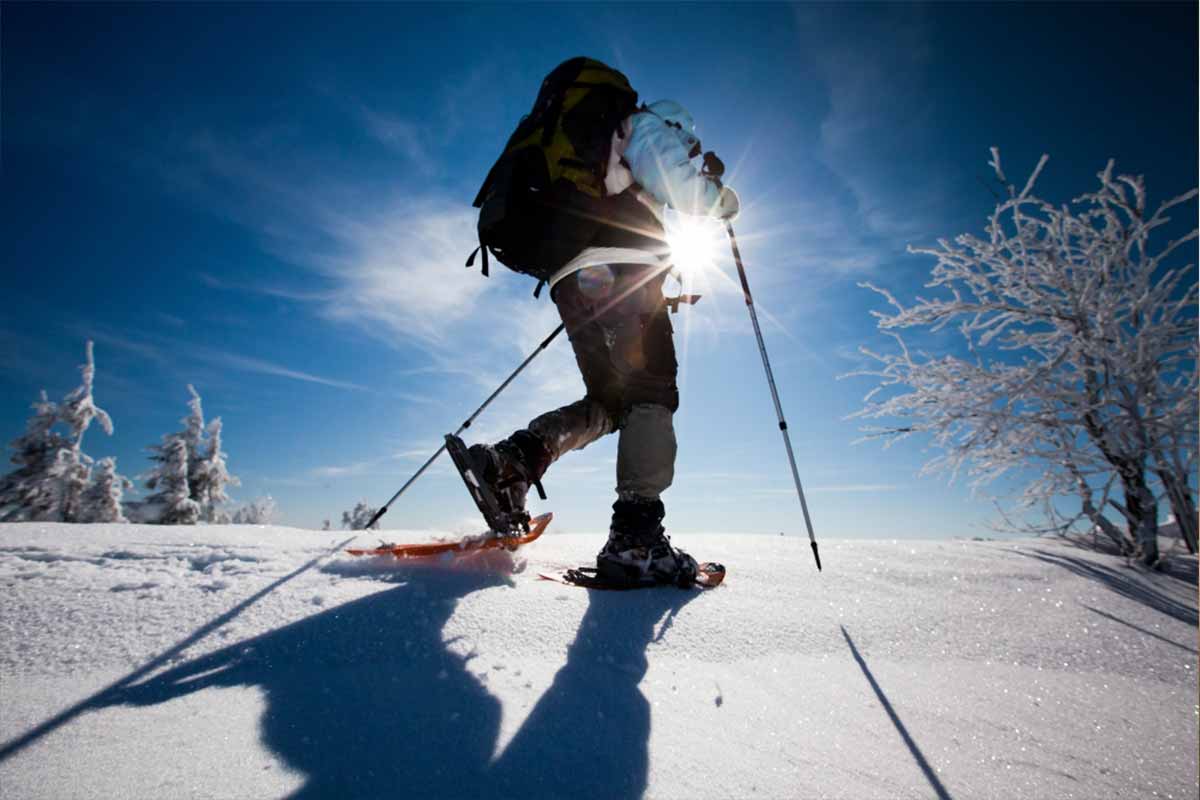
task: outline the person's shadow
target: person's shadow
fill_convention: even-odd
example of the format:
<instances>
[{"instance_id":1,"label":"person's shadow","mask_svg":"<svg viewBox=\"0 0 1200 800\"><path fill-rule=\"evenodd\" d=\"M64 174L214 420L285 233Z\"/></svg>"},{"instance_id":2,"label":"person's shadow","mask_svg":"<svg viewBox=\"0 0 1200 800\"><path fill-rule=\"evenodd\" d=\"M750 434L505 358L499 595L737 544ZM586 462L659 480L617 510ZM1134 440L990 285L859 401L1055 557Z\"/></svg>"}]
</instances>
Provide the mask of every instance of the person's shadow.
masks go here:
<instances>
[{"instance_id":1,"label":"person's shadow","mask_svg":"<svg viewBox=\"0 0 1200 800\"><path fill-rule=\"evenodd\" d=\"M589 605L567 657L567 661L489 773L489 784L500 797L639 798L646 788L649 764L648 743L651 727L650 705L638 687L648 668L646 647L667 632L677 612L700 592L666 587L628 592L590 591Z\"/></svg>"},{"instance_id":2,"label":"person's shadow","mask_svg":"<svg viewBox=\"0 0 1200 800\"><path fill-rule=\"evenodd\" d=\"M493 760L501 714L500 703L467 668L470 658L453 651L441 633L459 599L474 591L504 583L503 575L443 570L418 570L403 574L408 582L216 651L102 698L96 705L152 705L210 687L258 686L267 701L261 724L262 743L307 779L293 798L457 797L508 796L524 798L578 796L633 798L644 793L648 771L649 705L637 687L647 669L646 647L669 626L676 612L698 593L670 588L632 592L590 592L589 605L565 664L503 754ZM556 613L548 586L545 612ZM528 608L531 617L544 609Z\"/></svg>"}]
</instances>

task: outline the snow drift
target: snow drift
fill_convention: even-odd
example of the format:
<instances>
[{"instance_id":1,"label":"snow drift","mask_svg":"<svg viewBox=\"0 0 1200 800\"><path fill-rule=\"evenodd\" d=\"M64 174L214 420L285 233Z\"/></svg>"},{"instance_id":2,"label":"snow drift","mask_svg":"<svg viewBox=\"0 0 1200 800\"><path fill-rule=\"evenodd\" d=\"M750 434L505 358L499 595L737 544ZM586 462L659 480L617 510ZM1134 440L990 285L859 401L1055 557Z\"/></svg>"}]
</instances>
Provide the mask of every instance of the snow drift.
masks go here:
<instances>
[{"instance_id":1,"label":"snow drift","mask_svg":"<svg viewBox=\"0 0 1200 800\"><path fill-rule=\"evenodd\" d=\"M804 539L736 535L678 536L684 549L730 568L726 585L712 591L592 592L538 580L537 573L587 562L601 543L597 538L550 533L514 556L502 552L465 564L418 565L346 556L350 536L270 527L0 524L0 793L5 797L585 797L996 798L1195 797L1197 788L1197 618L1195 558L1176 555L1171 572L1157 575L1050 541L825 541L820 575ZM435 536L392 531L354 536L358 544Z\"/></svg>"}]
</instances>

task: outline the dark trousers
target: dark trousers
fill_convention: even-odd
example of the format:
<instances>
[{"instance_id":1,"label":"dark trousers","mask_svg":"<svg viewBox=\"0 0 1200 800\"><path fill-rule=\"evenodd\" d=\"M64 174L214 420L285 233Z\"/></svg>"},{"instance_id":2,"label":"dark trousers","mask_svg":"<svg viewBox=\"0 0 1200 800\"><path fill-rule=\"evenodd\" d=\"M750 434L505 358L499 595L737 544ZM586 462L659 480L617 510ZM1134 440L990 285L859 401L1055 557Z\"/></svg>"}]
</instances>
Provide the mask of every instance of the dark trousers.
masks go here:
<instances>
[{"instance_id":1,"label":"dark trousers","mask_svg":"<svg viewBox=\"0 0 1200 800\"><path fill-rule=\"evenodd\" d=\"M547 466L568 451L580 449L613 430L619 431L616 490L621 499L654 500L673 482L676 443L671 415L678 408L677 367L671 324L661 289L666 275L662 267L647 265L604 265L586 268L558 282L552 295L567 330L587 392L583 399L533 419L525 430L541 439L549 458L536 471L539 477ZM528 435L524 430L513 435L514 440Z\"/></svg>"}]
</instances>

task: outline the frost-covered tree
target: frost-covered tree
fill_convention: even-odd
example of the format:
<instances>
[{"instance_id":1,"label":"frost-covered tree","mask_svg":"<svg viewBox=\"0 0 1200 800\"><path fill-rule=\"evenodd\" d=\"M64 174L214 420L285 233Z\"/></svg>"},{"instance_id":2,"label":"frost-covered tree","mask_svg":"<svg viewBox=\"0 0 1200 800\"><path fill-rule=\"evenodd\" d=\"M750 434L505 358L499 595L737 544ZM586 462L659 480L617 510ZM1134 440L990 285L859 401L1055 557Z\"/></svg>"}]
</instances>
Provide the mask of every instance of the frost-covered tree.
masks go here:
<instances>
[{"instance_id":1,"label":"frost-covered tree","mask_svg":"<svg viewBox=\"0 0 1200 800\"><path fill-rule=\"evenodd\" d=\"M151 514L154 522L159 524L178 525L196 524L200 518L201 510L199 504L190 497L188 467L189 456L187 441L182 433L164 435L162 444L151 447L150 459L159 465L145 476L146 487L154 492L144 500L143 505Z\"/></svg>"},{"instance_id":2,"label":"frost-covered tree","mask_svg":"<svg viewBox=\"0 0 1200 800\"><path fill-rule=\"evenodd\" d=\"M898 352L882 354L862 349L881 366L856 373L880 379L856 417L888 420L868 432L897 440L916 433L929 434L942 453L927 464L924 471L969 472L976 487L1031 467L1042 473L1023 490L1022 505L1043 505L1052 515L1067 497L1079 500L1081 512L1052 522L1061 533L1080 522L1118 538L1123 549L1148 564L1157 562L1157 486L1180 517L1190 521L1189 546L1195 547L1194 473L1197 442L1197 289L1194 266L1172 266L1167 259L1197 237L1196 229L1164 245L1150 235L1170 221L1166 212L1195 198L1195 189L1148 211L1142 177L1114 175L1112 162L1098 175L1100 188L1059 207L1031 193L1047 159L1044 155L1021 192L1007 183L995 147L991 164L1009 191L990 218L984 239L967 233L933 248L909 248L937 259L929 286L940 293L905 306L889 291L864 283L887 299L894 311L875 312L880 330L895 340ZM962 339L956 352L936 354L910 349L900 331L921 328L933 333L952 328ZM1122 532L1103 513L1114 508L1126 523Z\"/></svg>"},{"instance_id":3,"label":"frost-covered tree","mask_svg":"<svg viewBox=\"0 0 1200 800\"><path fill-rule=\"evenodd\" d=\"M82 522L86 514L83 504L83 499L92 477L92 459L84 454L75 446L59 449L52 474L60 485L59 520L66 522Z\"/></svg>"},{"instance_id":4,"label":"frost-covered tree","mask_svg":"<svg viewBox=\"0 0 1200 800\"><path fill-rule=\"evenodd\" d=\"M80 366L82 377L81 385L69 393L58 406L58 420L69 428L70 447L58 451L55 470L62 485L60 504L60 517L63 521L72 522L79 521L89 514L83 506L83 498L91 479L92 460L82 451L83 436L94 420L99 422L104 431L110 436L113 432L113 425L109 414L95 404L93 390L95 373L94 344L90 340L86 342L86 363Z\"/></svg>"},{"instance_id":5,"label":"frost-covered tree","mask_svg":"<svg viewBox=\"0 0 1200 800\"><path fill-rule=\"evenodd\" d=\"M365 529L377 510L368 506L365 501L359 501L352 511L344 511L342 517L342 527L354 530L361 530Z\"/></svg>"},{"instance_id":6,"label":"frost-covered tree","mask_svg":"<svg viewBox=\"0 0 1200 800\"><path fill-rule=\"evenodd\" d=\"M79 521L89 523L112 522L128 522L122 510L123 491L133 488L133 482L116 472L116 460L110 457L101 459L97 462L92 472L92 480L82 497L82 511Z\"/></svg>"},{"instance_id":7,"label":"frost-covered tree","mask_svg":"<svg viewBox=\"0 0 1200 800\"><path fill-rule=\"evenodd\" d=\"M189 481L193 497L200 506L202 522L221 523L229 521L229 514L221 509L229 500L225 487L231 485L235 486L240 485L240 480L228 472L225 453L222 448L222 422L219 417L212 420L206 427L206 438L202 457L194 460L189 471Z\"/></svg>"},{"instance_id":8,"label":"frost-covered tree","mask_svg":"<svg viewBox=\"0 0 1200 800\"><path fill-rule=\"evenodd\" d=\"M183 430L164 436L162 444L151 446L151 460L158 464L143 476L149 489L159 490L160 485L170 486L166 493L173 498L179 492L174 483L182 473L188 498L197 510L196 522L224 523L231 518L222 508L229 500L226 490L227 486L240 484L239 479L228 472L227 458L222 446L222 423L219 417L205 426L201 397L193 386L189 384L189 414L180 420ZM166 524L192 524L178 521L190 516L190 512L178 510L170 513L172 521L158 520ZM176 441L182 444L184 455L182 468L176 462ZM150 498L143 504L145 514L153 518L154 512Z\"/></svg>"},{"instance_id":9,"label":"frost-covered tree","mask_svg":"<svg viewBox=\"0 0 1200 800\"><path fill-rule=\"evenodd\" d=\"M191 498L200 502L201 489L204 479L201 463L203 459L203 451L205 427L201 398L193 385L188 384L187 389L191 397L188 402L189 414L180 420L185 429L179 434L187 446L189 491Z\"/></svg>"},{"instance_id":10,"label":"frost-covered tree","mask_svg":"<svg viewBox=\"0 0 1200 800\"><path fill-rule=\"evenodd\" d=\"M43 389L38 400L31 405L34 413L27 422L25 433L10 443L13 454L10 459L18 468L0 478L0 521L48 521L60 519L61 495L62 486L58 474L58 452L71 448L71 441L53 429L58 421L58 408Z\"/></svg>"},{"instance_id":11,"label":"frost-covered tree","mask_svg":"<svg viewBox=\"0 0 1200 800\"><path fill-rule=\"evenodd\" d=\"M85 499L92 477L92 459L82 451L83 437L93 421L98 421L107 434L113 434L111 417L95 403L93 392L95 369L93 341L86 341L86 363L80 366L83 382L58 404L50 402L45 391L33 406L35 413L28 423L26 433L9 444L15 452L11 459L19 468L0 479L0 519L79 522L90 516ZM56 428L66 428L65 434Z\"/></svg>"},{"instance_id":12,"label":"frost-covered tree","mask_svg":"<svg viewBox=\"0 0 1200 800\"><path fill-rule=\"evenodd\" d=\"M272 523L277 512L277 506L275 500L268 495L256 499L250 503L238 509L233 515L232 522L236 524L268 525Z\"/></svg>"},{"instance_id":13,"label":"frost-covered tree","mask_svg":"<svg viewBox=\"0 0 1200 800\"><path fill-rule=\"evenodd\" d=\"M94 344L90 339L85 346L87 362L79 367L82 375L82 384L67 395L59 405L58 412L59 419L70 428L72 438L76 445L81 445L84 434L93 420L97 420L106 433L111 435L114 429L110 415L95 404L93 392L95 373Z\"/></svg>"}]
</instances>

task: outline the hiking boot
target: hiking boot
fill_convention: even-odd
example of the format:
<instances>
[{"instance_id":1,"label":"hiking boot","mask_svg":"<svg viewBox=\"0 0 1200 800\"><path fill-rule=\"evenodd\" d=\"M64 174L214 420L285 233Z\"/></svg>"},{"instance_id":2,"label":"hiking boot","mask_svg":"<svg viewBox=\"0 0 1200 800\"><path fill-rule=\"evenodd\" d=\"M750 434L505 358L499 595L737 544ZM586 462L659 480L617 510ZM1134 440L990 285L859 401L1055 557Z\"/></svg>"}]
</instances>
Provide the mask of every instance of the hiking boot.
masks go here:
<instances>
[{"instance_id":1,"label":"hiking boot","mask_svg":"<svg viewBox=\"0 0 1200 800\"><path fill-rule=\"evenodd\" d=\"M509 520L523 528L527 527L529 516L525 509L525 502L530 486L535 486L544 500L545 496L540 484L540 479L550 462L549 451L538 436L528 431L518 431L507 439L494 445L477 444L470 447L468 453L475 467L474 471L494 497L501 513Z\"/></svg>"},{"instance_id":2,"label":"hiking boot","mask_svg":"<svg viewBox=\"0 0 1200 800\"><path fill-rule=\"evenodd\" d=\"M525 501L531 481L518 454L502 444L497 446L481 444L471 445L468 452L475 466L475 473L491 492L499 506L499 510L513 519L528 517L525 507Z\"/></svg>"},{"instance_id":3,"label":"hiking boot","mask_svg":"<svg viewBox=\"0 0 1200 800\"><path fill-rule=\"evenodd\" d=\"M631 585L674 584L685 588L694 584L698 571L697 562L690 555L672 546L661 523L665 511L660 500L623 499L614 504L613 524L610 529L608 541L597 557L597 574L605 580Z\"/></svg>"}]
</instances>

